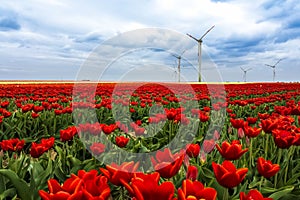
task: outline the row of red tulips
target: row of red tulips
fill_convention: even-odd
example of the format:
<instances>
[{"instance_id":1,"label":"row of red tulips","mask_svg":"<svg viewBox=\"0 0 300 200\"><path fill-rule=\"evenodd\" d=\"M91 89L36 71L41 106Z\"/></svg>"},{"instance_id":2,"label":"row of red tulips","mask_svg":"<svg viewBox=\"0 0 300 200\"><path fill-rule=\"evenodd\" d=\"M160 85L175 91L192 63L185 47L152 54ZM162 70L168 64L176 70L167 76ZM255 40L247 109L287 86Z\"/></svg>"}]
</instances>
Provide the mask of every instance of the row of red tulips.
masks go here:
<instances>
[{"instance_id":1,"label":"row of red tulips","mask_svg":"<svg viewBox=\"0 0 300 200\"><path fill-rule=\"evenodd\" d=\"M0 187L1 198L19 197L28 198L57 199L155 199L265 199L288 199L297 197L300 193L299 184L299 137L300 133L299 122L300 84L261 84L227 85L223 88L219 85L191 85L196 94L192 94L181 85L167 87L154 84L147 84L131 92L133 84L101 84L95 89L90 84L81 84L74 93L72 84L46 85L7 85L0 87L0 146L2 150L0 172L2 176L0 180L6 186ZM121 150L133 153L149 153L158 150L147 163L127 162L125 157L116 164L108 164L104 161L114 155L112 150ZM191 129L196 132L187 144L183 144L176 149L162 148L178 135L181 129L187 134ZM116 148L112 149L112 145L99 140L103 136L109 139ZM155 107L162 107L153 115L148 116ZM37 186L33 195L24 193ZM38 172L43 174L42 178L35 177ZM196 108L191 105L193 101L198 102ZM23 189L14 184L22 182ZM92 118L93 113L96 113L97 121ZM224 119L224 125L220 123L220 119ZM94 89L95 95L90 94ZM116 93L115 87L119 88Z\"/></svg>"}]
</instances>

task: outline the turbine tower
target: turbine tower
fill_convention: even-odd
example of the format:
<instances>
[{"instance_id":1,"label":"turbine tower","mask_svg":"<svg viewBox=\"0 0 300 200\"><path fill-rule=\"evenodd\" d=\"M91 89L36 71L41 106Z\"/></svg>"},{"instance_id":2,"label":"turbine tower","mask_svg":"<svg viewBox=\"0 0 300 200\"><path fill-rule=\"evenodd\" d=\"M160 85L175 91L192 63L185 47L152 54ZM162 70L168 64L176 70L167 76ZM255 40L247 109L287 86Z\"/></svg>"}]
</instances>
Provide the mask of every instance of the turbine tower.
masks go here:
<instances>
[{"instance_id":1,"label":"turbine tower","mask_svg":"<svg viewBox=\"0 0 300 200\"><path fill-rule=\"evenodd\" d=\"M244 72L243 77L245 83L246 81L246 75L248 71L252 70L252 68L249 68L245 70L244 68L240 67L243 72Z\"/></svg>"},{"instance_id":2,"label":"turbine tower","mask_svg":"<svg viewBox=\"0 0 300 200\"><path fill-rule=\"evenodd\" d=\"M273 68L273 82L275 79L275 73L276 73L275 69L277 64L282 60L284 59L279 59L274 65L264 64L267 66Z\"/></svg>"},{"instance_id":3,"label":"turbine tower","mask_svg":"<svg viewBox=\"0 0 300 200\"><path fill-rule=\"evenodd\" d=\"M181 60L182 56L186 50L185 50L179 55L177 55L173 54L174 57L178 59L178 64L177 68L178 72L178 82L180 82L180 78L181 68Z\"/></svg>"},{"instance_id":4,"label":"turbine tower","mask_svg":"<svg viewBox=\"0 0 300 200\"><path fill-rule=\"evenodd\" d=\"M216 26L214 25L209 29L198 39L189 34L186 34L190 37L195 40L198 44L198 63L199 67L198 72L198 81L201 82L201 62L202 50L202 46L203 38Z\"/></svg>"}]
</instances>

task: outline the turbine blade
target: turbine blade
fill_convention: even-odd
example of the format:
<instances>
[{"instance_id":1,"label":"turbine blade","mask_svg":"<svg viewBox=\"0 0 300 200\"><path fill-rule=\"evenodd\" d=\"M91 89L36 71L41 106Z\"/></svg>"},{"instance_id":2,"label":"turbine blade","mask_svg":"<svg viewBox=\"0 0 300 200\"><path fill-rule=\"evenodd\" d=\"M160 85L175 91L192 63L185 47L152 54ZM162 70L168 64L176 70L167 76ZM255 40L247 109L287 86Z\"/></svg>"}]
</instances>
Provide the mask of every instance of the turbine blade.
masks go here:
<instances>
[{"instance_id":1,"label":"turbine blade","mask_svg":"<svg viewBox=\"0 0 300 200\"><path fill-rule=\"evenodd\" d=\"M207 30L199 40L200 42L205 36L206 35L216 26L214 25L209 29Z\"/></svg>"},{"instance_id":2,"label":"turbine blade","mask_svg":"<svg viewBox=\"0 0 300 200\"><path fill-rule=\"evenodd\" d=\"M272 65L266 64L265 63L266 66L273 67Z\"/></svg>"},{"instance_id":3,"label":"turbine blade","mask_svg":"<svg viewBox=\"0 0 300 200\"><path fill-rule=\"evenodd\" d=\"M186 50L185 50L179 55L182 56L185 52Z\"/></svg>"},{"instance_id":4,"label":"turbine blade","mask_svg":"<svg viewBox=\"0 0 300 200\"><path fill-rule=\"evenodd\" d=\"M283 59L279 59L274 65L275 66Z\"/></svg>"},{"instance_id":5,"label":"turbine blade","mask_svg":"<svg viewBox=\"0 0 300 200\"><path fill-rule=\"evenodd\" d=\"M201 41L197 39L191 35L187 33L187 35L198 42Z\"/></svg>"},{"instance_id":6,"label":"turbine blade","mask_svg":"<svg viewBox=\"0 0 300 200\"><path fill-rule=\"evenodd\" d=\"M178 59L178 56L175 54L171 54L172 56Z\"/></svg>"}]
</instances>

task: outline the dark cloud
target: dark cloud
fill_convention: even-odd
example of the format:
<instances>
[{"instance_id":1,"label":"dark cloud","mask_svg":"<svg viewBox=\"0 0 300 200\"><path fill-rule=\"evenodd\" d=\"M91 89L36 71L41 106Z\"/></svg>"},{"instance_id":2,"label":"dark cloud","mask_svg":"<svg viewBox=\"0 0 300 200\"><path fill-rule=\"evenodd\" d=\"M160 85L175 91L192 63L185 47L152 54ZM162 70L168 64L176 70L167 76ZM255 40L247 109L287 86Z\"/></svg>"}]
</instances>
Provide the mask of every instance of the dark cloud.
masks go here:
<instances>
[{"instance_id":1,"label":"dark cloud","mask_svg":"<svg viewBox=\"0 0 300 200\"><path fill-rule=\"evenodd\" d=\"M20 30L21 26L16 19L12 18L4 17L6 18L2 18L2 20L0 17L0 31L7 31L16 30Z\"/></svg>"},{"instance_id":2,"label":"dark cloud","mask_svg":"<svg viewBox=\"0 0 300 200\"><path fill-rule=\"evenodd\" d=\"M101 34L96 32L91 32L93 33L89 33L85 35L76 36L72 36L69 38L73 39L74 42L81 43L95 43L99 42L98 43L103 41L103 38Z\"/></svg>"},{"instance_id":3,"label":"dark cloud","mask_svg":"<svg viewBox=\"0 0 300 200\"><path fill-rule=\"evenodd\" d=\"M262 4L263 8L267 10L271 9L275 7L281 6L285 3L287 2L284 0L270 0L268 1L267 1Z\"/></svg>"},{"instance_id":4,"label":"dark cloud","mask_svg":"<svg viewBox=\"0 0 300 200\"><path fill-rule=\"evenodd\" d=\"M245 37L241 36L231 36L231 37L220 40L213 44L216 47L218 51L215 55L211 55L214 57L222 57L224 56L229 57L233 57L235 58L245 56L249 54L251 52L261 52L265 50L262 45L260 45L265 39L265 35L258 35L258 36L250 38Z\"/></svg>"}]
</instances>

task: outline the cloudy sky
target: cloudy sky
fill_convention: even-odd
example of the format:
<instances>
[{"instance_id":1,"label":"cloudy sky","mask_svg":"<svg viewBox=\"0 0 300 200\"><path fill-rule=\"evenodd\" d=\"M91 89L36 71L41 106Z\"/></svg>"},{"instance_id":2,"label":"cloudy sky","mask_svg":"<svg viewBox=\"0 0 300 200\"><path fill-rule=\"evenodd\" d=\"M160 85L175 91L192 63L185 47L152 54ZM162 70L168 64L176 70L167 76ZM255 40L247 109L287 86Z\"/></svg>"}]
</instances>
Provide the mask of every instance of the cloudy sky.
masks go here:
<instances>
[{"instance_id":1,"label":"cloudy sky","mask_svg":"<svg viewBox=\"0 0 300 200\"><path fill-rule=\"evenodd\" d=\"M183 57L193 54L197 61L197 43L184 34L188 33L198 38L213 25L216 25L203 40L203 70L208 60L215 65L223 81L243 81L243 72L240 67L245 69L252 68L247 74L247 81L272 81L273 69L264 64L274 65L279 59L283 59L276 66L276 81L300 81L300 5L298 0L198 0L155 0L151 1L141 0L120 0L100 1L92 0L88 1L80 0L75 1L67 0L40 0L18 1L1 0L0 9L0 80L20 79L33 80L77 80L81 68L86 65L86 61L95 50L108 40L114 39L110 44L118 46L121 40L115 39L127 32L148 28L166 29L180 33L195 46L189 46L186 41L183 46L189 48L187 52L182 55L182 73L187 81L197 81L196 70L189 66L190 60ZM160 50L143 49L138 53L134 52L119 57L114 64L104 77L108 80L113 80L119 68L119 72L126 73L126 64L128 64L128 71L132 71L131 61L140 66L154 64L152 70L168 73L168 79L177 80L176 59L173 55L181 55L183 49L175 49L179 52L166 52L159 43ZM129 52L136 45L132 40L127 47ZM165 70L157 70L164 65L168 66ZM135 38L143 38L142 34ZM149 43L156 41L147 39ZM173 45L172 41L167 45Z\"/></svg>"}]
</instances>

